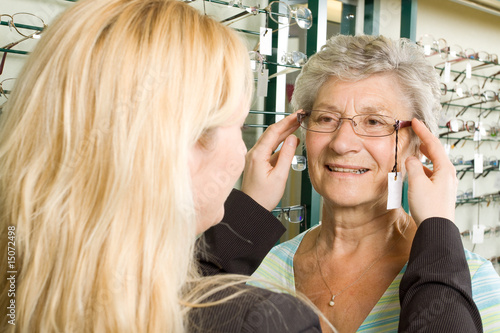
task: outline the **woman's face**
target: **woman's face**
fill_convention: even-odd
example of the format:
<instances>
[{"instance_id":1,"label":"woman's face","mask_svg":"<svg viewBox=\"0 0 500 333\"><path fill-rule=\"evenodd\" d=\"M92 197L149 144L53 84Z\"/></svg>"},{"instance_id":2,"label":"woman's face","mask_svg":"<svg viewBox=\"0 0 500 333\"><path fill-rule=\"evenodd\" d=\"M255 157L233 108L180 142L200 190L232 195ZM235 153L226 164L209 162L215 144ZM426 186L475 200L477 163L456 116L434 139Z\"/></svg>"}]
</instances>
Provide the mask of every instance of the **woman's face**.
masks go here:
<instances>
[{"instance_id":1,"label":"woman's face","mask_svg":"<svg viewBox=\"0 0 500 333\"><path fill-rule=\"evenodd\" d=\"M197 234L201 233L222 220L224 213L224 203L242 172L245 164L245 155L247 151L246 147L242 138L241 128L248 113L248 107L241 107L230 120L230 122L225 126L218 127L211 132L206 147L198 143L193 149L190 165L196 211L198 219L197 224Z\"/></svg>"},{"instance_id":2,"label":"woman's face","mask_svg":"<svg viewBox=\"0 0 500 333\"><path fill-rule=\"evenodd\" d=\"M359 136L354 132L349 120L344 120L340 127L333 133L324 133L306 132L306 142L309 171L312 184L318 193L324 197L325 201L335 206L352 207L364 204L377 205L386 205L387 199L387 176L395 164L395 133L385 137L365 137ZM313 110L320 110L341 112L342 117L352 117L359 114L379 114L386 115L399 120L412 120L410 109L404 100L397 79L390 74L377 74L356 82L337 81L333 78L329 79L320 89L317 97L313 106ZM400 171L409 150L410 129L401 129L399 133L398 154L398 171Z\"/></svg>"}]
</instances>

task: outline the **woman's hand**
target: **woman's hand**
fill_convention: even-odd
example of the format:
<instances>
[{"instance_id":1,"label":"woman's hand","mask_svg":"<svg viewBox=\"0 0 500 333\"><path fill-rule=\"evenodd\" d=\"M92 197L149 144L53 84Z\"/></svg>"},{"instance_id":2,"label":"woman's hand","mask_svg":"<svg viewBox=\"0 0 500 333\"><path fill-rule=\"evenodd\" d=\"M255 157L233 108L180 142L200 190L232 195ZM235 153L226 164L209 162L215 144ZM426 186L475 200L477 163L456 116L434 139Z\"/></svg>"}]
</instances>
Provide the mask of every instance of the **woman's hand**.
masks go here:
<instances>
[{"instance_id":1,"label":"woman's hand","mask_svg":"<svg viewBox=\"0 0 500 333\"><path fill-rule=\"evenodd\" d=\"M408 174L409 189L408 190L408 197L411 214L417 224L418 225L426 219L432 217L442 217L454 221L456 196L458 181L456 175L456 171L453 165L450 161L439 139L432 134L423 123L414 118L412 121L412 129L422 141L420 151L433 162L433 171L427 168L414 156L407 158L405 163Z\"/></svg>"},{"instance_id":2,"label":"woman's hand","mask_svg":"<svg viewBox=\"0 0 500 333\"><path fill-rule=\"evenodd\" d=\"M292 160L299 142L298 138L291 134L300 126L297 120L297 113L294 113L267 128L255 145L246 155L246 163L242 183L242 191L251 197L262 206L270 211L276 207L284 193L285 188ZM285 140L279 152L273 153L282 141Z\"/></svg>"}]
</instances>

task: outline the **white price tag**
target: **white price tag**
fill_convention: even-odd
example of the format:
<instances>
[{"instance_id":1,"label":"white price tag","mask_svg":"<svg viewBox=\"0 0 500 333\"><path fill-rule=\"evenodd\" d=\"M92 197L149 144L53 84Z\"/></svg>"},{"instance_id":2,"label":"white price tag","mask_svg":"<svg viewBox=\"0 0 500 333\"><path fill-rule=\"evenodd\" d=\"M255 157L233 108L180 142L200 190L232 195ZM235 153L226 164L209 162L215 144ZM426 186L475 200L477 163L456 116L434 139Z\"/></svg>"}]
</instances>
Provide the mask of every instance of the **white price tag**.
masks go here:
<instances>
[{"instance_id":1,"label":"white price tag","mask_svg":"<svg viewBox=\"0 0 500 333\"><path fill-rule=\"evenodd\" d=\"M459 126L458 121L457 119L453 119L449 121L450 125L450 130L453 132L458 132L459 130Z\"/></svg>"},{"instance_id":2,"label":"white price tag","mask_svg":"<svg viewBox=\"0 0 500 333\"><path fill-rule=\"evenodd\" d=\"M444 143L444 146L443 144L446 154L449 155L451 150L451 144L447 143Z\"/></svg>"},{"instance_id":3,"label":"white price tag","mask_svg":"<svg viewBox=\"0 0 500 333\"><path fill-rule=\"evenodd\" d=\"M263 69L257 73L258 78L257 85L257 96L266 97L267 97L268 81L268 76L269 70L267 69Z\"/></svg>"},{"instance_id":4,"label":"white price tag","mask_svg":"<svg viewBox=\"0 0 500 333\"><path fill-rule=\"evenodd\" d=\"M483 155L481 154L475 154L474 157L474 173L482 173L483 171Z\"/></svg>"},{"instance_id":5,"label":"white price tag","mask_svg":"<svg viewBox=\"0 0 500 333\"><path fill-rule=\"evenodd\" d=\"M257 72L258 61L256 60L250 60L250 64L251 70L255 72L256 70Z\"/></svg>"},{"instance_id":6,"label":"white price tag","mask_svg":"<svg viewBox=\"0 0 500 333\"><path fill-rule=\"evenodd\" d=\"M481 135L481 131L479 130L475 130L474 133L473 137L473 141L481 141L482 136Z\"/></svg>"},{"instance_id":7,"label":"white price tag","mask_svg":"<svg viewBox=\"0 0 500 333\"><path fill-rule=\"evenodd\" d=\"M472 75L472 66L470 61L468 61L466 65L466 77L467 79L471 79Z\"/></svg>"},{"instance_id":8,"label":"white price tag","mask_svg":"<svg viewBox=\"0 0 500 333\"><path fill-rule=\"evenodd\" d=\"M403 181L401 172L397 172L397 178L395 173L391 171L388 175L388 191L387 208L388 210L400 208L401 207L402 195Z\"/></svg>"},{"instance_id":9,"label":"white price tag","mask_svg":"<svg viewBox=\"0 0 500 333\"><path fill-rule=\"evenodd\" d=\"M479 122L478 127L481 137L485 137L487 135L485 127L484 127L482 122Z\"/></svg>"},{"instance_id":10,"label":"white price tag","mask_svg":"<svg viewBox=\"0 0 500 333\"><path fill-rule=\"evenodd\" d=\"M483 243L484 241L484 236L485 226L483 225L474 225L472 231L472 243L474 244Z\"/></svg>"},{"instance_id":11,"label":"white price tag","mask_svg":"<svg viewBox=\"0 0 500 333\"><path fill-rule=\"evenodd\" d=\"M444 78L444 83L448 83L450 82L451 70L451 63L447 61L446 60L444 69L444 73L443 80Z\"/></svg>"},{"instance_id":12,"label":"white price tag","mask_svg":"<svg viewBox=\"0 0 500 333\"><path fill-rule=\"evenodd\" d=\"M260 27L260 54L263 55L272 55L272 29L270 28Z\"/></svg>"},{"instance_id":13,"label":"white price tag","mask_svg":"<svg viewBox=\"0 0 500 333\"><path fill-rule=\"evenodd\" d=\"M425 45L424 46L424 53L427 57L428 56L431 54L431 45L427 45L429 44Z\"/></svg>"}]
</instances>

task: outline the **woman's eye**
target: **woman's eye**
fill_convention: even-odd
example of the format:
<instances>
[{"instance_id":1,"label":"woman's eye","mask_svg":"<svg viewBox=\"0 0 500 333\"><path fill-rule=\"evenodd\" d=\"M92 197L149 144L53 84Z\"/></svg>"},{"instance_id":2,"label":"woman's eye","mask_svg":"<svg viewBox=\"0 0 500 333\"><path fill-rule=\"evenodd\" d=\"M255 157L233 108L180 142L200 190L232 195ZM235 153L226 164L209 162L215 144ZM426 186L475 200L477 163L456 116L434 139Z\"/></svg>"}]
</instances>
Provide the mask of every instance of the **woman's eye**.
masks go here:
<instances>
[{"instance_id":1,"label":"woman's eye","mask_svg":"<svg viewBox=\"0 0 500 333\"><path fill-rule=\"evenodd\" d=\"M375 125L379 125L381 123L378 120L374 119L370 119L367 121L368 125L375 126Z\"/></svg>"},{"instance_id":2,"label":"woman's eye","mask_svg":"<svg viewBox=\"0 0 500 333\"><path fill-rule=\"evenodd\" d=\"M381 117L373 116L369 117L367 117L364 122L367 126L383 126L387 125L387 121Z\"/></svg>"},{"instance_id":3,"label":"woman's eye","mask_svg":"<svg viewBox=\"0 0 500 333\"><path fill-rule=\"evenodd\" d=\"M327 123L337 122L339 118L333 115L326 114L322 114L324 115L320 115L317 119L316 122Z\"/></svg>"},{"instance_id":4,"label":"woman's eye","mask_svg":"<svg viewBox=\"0 0 500 333\"><path fill-rule=\"evenodd\" d=\"M319 121L322 122L330 122L334 121L333 118L329 117L323 117L319 118Z\"/></svg>"}]
</instances>

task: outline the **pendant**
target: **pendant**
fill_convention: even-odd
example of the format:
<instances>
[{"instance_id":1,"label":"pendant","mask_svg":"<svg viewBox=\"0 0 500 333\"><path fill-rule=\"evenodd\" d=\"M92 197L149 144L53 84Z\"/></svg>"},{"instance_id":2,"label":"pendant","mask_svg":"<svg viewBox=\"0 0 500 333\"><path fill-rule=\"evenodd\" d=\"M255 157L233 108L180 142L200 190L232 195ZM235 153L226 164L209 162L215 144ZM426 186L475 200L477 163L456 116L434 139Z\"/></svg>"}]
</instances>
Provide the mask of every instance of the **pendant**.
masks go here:
<instances>
[{"instance_id":1,"label":"pendant","mask_svg":"<svg viewBox=\"0 0 500 333\"><path fill-rule=\"evenodd\" d=\"M332 307L333 307L335 303L334 304L334 299L336 296L337 295L332 295L332 298L330 302L329 301L329 306Z\"/></svg>"}]
</instances>

